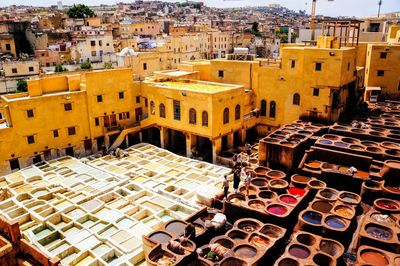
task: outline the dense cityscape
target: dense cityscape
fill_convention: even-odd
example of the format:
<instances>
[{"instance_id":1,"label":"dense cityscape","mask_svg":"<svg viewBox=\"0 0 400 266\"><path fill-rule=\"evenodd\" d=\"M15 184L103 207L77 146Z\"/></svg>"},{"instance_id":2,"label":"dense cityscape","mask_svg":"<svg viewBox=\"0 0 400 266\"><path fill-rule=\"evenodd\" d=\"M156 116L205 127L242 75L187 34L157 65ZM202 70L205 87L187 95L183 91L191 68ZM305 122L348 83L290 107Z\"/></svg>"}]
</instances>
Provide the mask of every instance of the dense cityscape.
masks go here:
<instances>
[{"instance_id":1,"label":"dense cityscape","mask_svg":"<svg viewBox=\"0 0 400 266\"><path fill-rule=\"evenodd\" d=\"M279 3L262 6L219 8L207 6L204 2L170 2L137 0L130 3L92 5L49 2L47 6L13 5L0 7L0 265L161 265L219 266L400 265L400 4L389 12L384 12L386 1L378 1L368 17L324 16L315 11L322 1L308 0L303 10L292 10Z\"/></svg>"}]
</instances>

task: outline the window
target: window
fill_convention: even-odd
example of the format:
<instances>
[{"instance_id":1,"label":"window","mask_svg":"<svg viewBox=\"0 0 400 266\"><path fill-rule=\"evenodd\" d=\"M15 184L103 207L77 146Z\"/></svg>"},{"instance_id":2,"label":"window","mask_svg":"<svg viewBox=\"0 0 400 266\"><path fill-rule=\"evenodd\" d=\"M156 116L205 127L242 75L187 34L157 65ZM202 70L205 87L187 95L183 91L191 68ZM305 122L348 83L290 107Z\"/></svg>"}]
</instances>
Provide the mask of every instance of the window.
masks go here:
<instances>
[{"instance_id":1,"label":"window","mask_svg":"<svg viewBox=\"0 0 400 266\"><path fill-rule=\"evenodd\" d=\"M224 71L222 70L218 70L218 77L223 78L224 76Z\"/></svg>"},{"instance_id":2,"label":"window","mask_svg":"<svg viewBox=\"0 0 400 266\"><path fill-rule=\"evenodd\" d=\"M30 110L27 110L27 117L29 118L34 117L34 113L32 109L28 109Z\"/></svg>"},{"instance_id":3,"label":"window","mask_svg":"<svg viewBox=\"0 0 400 266\"><path fill-rule=\"evenodd\" d=\"M19 162L17 157L16 159L13 159L9 161L11 170L19 170L20 168Z\"/></svg>"},{"instance_id":4,"label":"window","mask_svg":"<svg viewBox=\"0 0 400 266\"><path fill-rule=\"evenodd\" d=\"M240 106L238 103L235 108L235 120L239 120L240 118Z\"/></svg>"},{"instance_id":5,"label":"window","mask_svg":"<svg viewBox=\"0 0 400 266\"><path fill-rule=\"evenodd\" d=\"M27 140L28 144L32 144L35 143L34 137L32 134L31 136L27 136Z\"/></svg>"},{"instance_id":6,"label":"window","mask_svg":"<svg viewBox=\"0 0 400 266\"><path fill-rule=\"evenodd\" d=\"M162 102L159 106L159 114L161 118L165 118L166 117L165 114L165 106Z\"/></svg>"},{"instance_id":7,"label":"window","mask_svg":"<svg viewBox=\"0 0 400 266\"><path fill-rule=\"evenodd\" d=\"M95 57L96 55L96 51L91 51L91 56Z\"/></svg>"},{"instance_id":8,"label":"window","mask_svg":"<svg viewBox=\"0 0 400 266\"><path fill-rule=\"evenodd\" d=\"M99 46L102 46L102 41L100 39L98 43L99 43Z\"/></svg>"},{"instance_id":9,"label":"window","mask_svg":"<svg viewBox=\"0 0 400 266\"><path fill-rule=\"evenodd\" d=\"M136 103L140 103L140 96L136 96Z\"/></svg>"},{"instance_id":10,"label":"window","mask_svg":"<svg viewBox=\"0 0 400 266\"><path fill-rule=\"evenodd\" d=\"M118 115L118 119L121 120L123 119L123 113L119 113Z\"/></svg>"},{"instance_id":11,"label":"window","mask_svg":"<svg viewBox=\"0 0 400 266\"><path fill-rule=\"evenodd\" d=\"M124 99L124 92L119 92L119 93L118 96L119 94L119 99Z\"/></svg>"},{"instance_id":12,"label":"window","mask_svg":"<svg viewBox=\"0 0 400 266\"><path fill-rule=\"evenodd\" d=\"M225 124L229 123L229 108L225 108L223 112L223 124Z\"/></svg>"},{"instance_id":13,"label":"window","mask_svg":"<svg viewBox=\"0 0 400 266\"><path fill-rule=\"evenodd\" d=\"M398 91L400 91L400 80L398 86Z\"/></svg>"},{"instance_id":14,"label":"window","mask_svg":"<svg viewBox=\"0 0 400 266\"><path fill-rule=\"evenodd\" d=\"M149 99L145 98L145 107L148 107L148 100Z\"/></svg>"},{"instance_id":15,"label":"window","mask_svg":"<svg viewBox=\"0 0 400 266\"><path fill-rule=\"evenodd\" d=\"M91 41L90 44L91 42L91 46L95 46L95 41Z\"/></svg>"},{"instance_id":16,"label":"window","mask_svg":"<svg viewBox=\"0 0 400 266\"><path fill-rule=\"evenodd\" d=\"M100 122L99 124L99 118L96 117L95 120L95 126L99 126Z\"/></svg>"},{"instance_id":17,"label":"window","mask_svg":"<svg viewBox=\"0 0 400 266\"><path fill-rule=\"evenodd\" d=\"M297 93L296 92L293 96L293 105L300 105L300 95Z\"/></svg>"},{"instance_id":18,"label":"window","mask_svg":"<svg viewBox=\"0 0 400 266\"><path fill-rule=\"evenodd\" d=\"M270 110L269 117L271 118L275 118L276 114L276 105L275 101L271 101L270 104Z\"/></svg>"},{"instance_id":19,"label":"window","mask_svg":"<svg viewBox=\"0 0 400 266\"><path fill-rule=\"evenodd\" d=\"M75 135L76 133L75 127L68 127L68 135L69 135L72 136L70 135Z\"/></svg>"},{"instance_id":20,"label":"window","mask_svg":"<svg viewBox=\"0 0 400 266\"><path fill-rule=\"evenodd\" d=\"M155 115L155 105L154 101L151 101L150 104L150 113L153 115Z\"/></svg>"},{"instance_id":21,"label":"window","mask_svg":"<svg viewBox=\"0 0 400 266\"><path fill-rule=\"evenodd\" d=\"M203 111L202 114L202 126L208 126L208 115L207 111Z\"/></svg>"},{"instance_id":22,"label":"window","mask_svg":"<svg viewBox=\"0 0 400 266\"><path fill-rule=\"evenodd\" d=\"M103 100L102 95L97 95L97 102L103 102Z\"/></svg>"},{"instance_id":23,"label":"window","mask_svg":"<svg viewBox=\"0 0 400 266\"><path fill-rule=\"evenodd\" d=\"M6 49L7 51L11 51L11 45L10 44L6 44Z\"/></svg>"},{"instance_id":24,"label":"window","mask_svg":"<svg viewBox=\"0 0 400 266\"><path fill-rule=\"evenodd\" d=\"M143 70L147 70L147 63L143 63Z\"/></svg>"},{"instance_id":25,"label":"window","mask_svg":"<svg viewBox=\"0 0 400 266\"><path fill-rule=\"evenodd\" d=\"M264 100L262 100L261 103L261 114L259 115L264 116L266 116L267 110L266 111L267 107L267 102Z\"/></svg>"},{"instance_id":26,"label":"window","mask_svg":"<svg viewBox=\"0 0 400 266\"><path fill-rule=\"evenodd\" d=\"M72 110L72 104L70 103L65 103L64 105L64 109L65 111L69 111Z\"/></svg>"},{"instance_id":27,"label":"window","mask_svg":"<svg viewBox=\"0 0 400 266\"><path fill-rule=\"evenodd\" d=\"M382 59L386 59L387 57L387 52L381 52L380 55L381 60Z\"/></svg>"},{"instance_id":28,"label":"window","mask_svg":"<svg viewBox=\"0 0 400 266\"><path fill-rule=\"evenodd\" d=\"M319 88L313 88L313 96L319 96Z\"/></svg>"},{"instance_id":29,"label":"window","mask_svg":"<svg viewBox=\"0 0 400 266\"><path fill-rule=\"evenodd\" d=\"M29 72L33 72L34 71L34 67L29 67Z\"/></svg>"},{"instance_id":30,"label":"window","mask_svg":"<svg viewBox=\"0 0 400 266\"><path fill-rule=\"evenodd\" d=\"M291 60L291 68L295 68L296 62L295 60Z\"/></svg>"},{"instance_id":31,"label":"window","mask_svg":"<svg viewBox=\"0 0 400 266\"><path fill-rule=\"evenodd\" d=\"M384 76L384 70L377 70L377 76Z\"/></svg>"},{"instance_id":32,"label":"window","mask_svg":"<svg viewBox=\"0 0 400 266\"><path fill-rule=\"evenodd\" d=\"M173 105L174 119L176 120L180 120L180 102L175 100L173 101Z\"/></svg>"},{"instance_id":33,"label":"window","mask_svg":"<svg viewBox=\"0 0 400 266\"><path fill-rule=\"evenodd\" d=\"M53 130L53 137L55 138L59 137L59 133L57 129L55 130Z\"/></svg>"},{"instance_id":34,"label":"window","mask_svg":"<svg viewBox=\"0 0 400 266\"><path fill-rule=\"evenodd\" d=\"M192 124L196 124L196 113L195 109L191 108L189 111L189 123Z\"/></svg>"},{"instance_id":35,"label":"window","mask_svg":"<svg viewBox=\"0 0 400 266\"><path fill-rule=\"evenodd\" d=\"M17 72L18 74L17 68L12 68L12 73L16 74Z\"/></svg>"},{"instance_id":36,"label":"window","mask_svg":"<svg viewBox=\"0 0 400 266\"><path fill-rule=\"evenodd\" d=\"M317 62L315 65L315 70L317 71L321 71L322 67L322 63Z\"/></svg>"},{"instance_id":37,"label":"window","mask_svg":"<svg viewBox=\"0 0 400 266\"><path fill-rule=\"evenodd\" d=\"M347 66L347 70L350 70L350 63L348 63Z\"/></svg>"}]
</instances>

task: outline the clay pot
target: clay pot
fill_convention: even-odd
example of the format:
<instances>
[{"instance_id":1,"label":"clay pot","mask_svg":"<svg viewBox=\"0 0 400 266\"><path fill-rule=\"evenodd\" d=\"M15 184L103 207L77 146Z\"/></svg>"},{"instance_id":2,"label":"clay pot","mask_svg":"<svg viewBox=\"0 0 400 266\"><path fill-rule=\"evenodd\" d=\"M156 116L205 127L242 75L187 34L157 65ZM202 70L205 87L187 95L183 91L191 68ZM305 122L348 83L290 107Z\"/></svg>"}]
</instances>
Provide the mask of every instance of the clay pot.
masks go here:
<instances>
[{"instance_id":1,"label":"clay pot","mask_svg":"<svg viewBox=\"0 0 400 266\"><path fill-rule=\"evenodd\" d=\"M361 201L361 197L357 194L345 191L341 191L343 192L339 193L338 199L343 202L349 204L358 205Z\"/></svg>"},{"instance_id":2,"label":"clay pot","mask_svg":"<svg viewBox=\"0 0 400 266\"><path fill-rule=\"evenodd\" d=\"M321 198L330 201L336 201L339 193L337 190L330 188L326 188L324 189L319 191L317 195L318 198Z\"/></svg>"},{"instance_id":3,"label":"clay pot","mask_svg":"<svg viewBox=\"0 0 400 266\"><path fill-rule=\"evenodd\" d=\"M328 134L324 134L326 135L321 136L325 139L334 141L339 139L340 138L336 135Z\"/></svg>"},{"instance_id":4,"label":"clay pot","mask_svg":"<svg viewBox=\"0 0 400 266\"><path fill-rule=\"evenodd\" d=\"M289 185L288 182L282 179L276 179L274 180L270 180L269 182L269 186L270 190L278 193L279 194L285 192Z\"/></svg>"},{"instance_id":5,"label":"clay pot","mask_svg":"<svg viewBox=\"0 0 400 266\"><path fill-rule=\"evenodd\" d=\"M327 186L325 182L315 179L313 179L308 182L307 187L311 190L319 190L323 189Z\"/></svg>"},{"instance_id":6,"label":"clay pot","mask_svg":"<svg viewBox=\"0 0 400 266\"><path fill-rule=\"evenodd\" d=\"M286 177L286 174L284 172L276 170L272 170L268 172L267 172L266 176L268 177L266 178L275 179L282 179Z\"/></svg>"}]
</instances>

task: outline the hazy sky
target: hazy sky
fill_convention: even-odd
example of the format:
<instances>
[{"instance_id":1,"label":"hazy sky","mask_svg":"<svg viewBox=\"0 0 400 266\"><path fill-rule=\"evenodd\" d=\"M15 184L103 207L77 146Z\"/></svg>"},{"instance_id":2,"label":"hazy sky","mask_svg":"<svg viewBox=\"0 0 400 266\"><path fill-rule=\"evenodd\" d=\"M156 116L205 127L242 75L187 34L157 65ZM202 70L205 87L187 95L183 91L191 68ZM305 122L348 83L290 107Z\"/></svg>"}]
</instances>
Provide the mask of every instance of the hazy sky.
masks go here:
<instances>
[{"instance_id":1,"label":"hazy sky","mask_svg":"<svg viewBox=\"0 0 400 266\"><path fill-rule=\"evenodd\" d=\"M317 0L317 14L332 16L357 16L357 17L374 15L377 14L379 0L334 0L333 2L326 0ZM306 9L308 13L310 13L312 0L243 0L239 1L237 0L233 1L215 0L203 0L208 6L223 7L254 6L259 6L274 3L278 3L293 10ZM0 6L5 6L13 4L19 5L20 4L33 4L39 6L57 5L57 0L35 0L31 1L21 0L0 0ZM381 12L384 13L400 11L400 0L382 0L383 2ZM92 5L101 4L112 4L116 2L115 0L62 0L63 4L83 3ZM118 2L132 2L127 0L118 0ZM166 0L172 2L179 2L176 0Z\"/></svg>"}]
</instances>

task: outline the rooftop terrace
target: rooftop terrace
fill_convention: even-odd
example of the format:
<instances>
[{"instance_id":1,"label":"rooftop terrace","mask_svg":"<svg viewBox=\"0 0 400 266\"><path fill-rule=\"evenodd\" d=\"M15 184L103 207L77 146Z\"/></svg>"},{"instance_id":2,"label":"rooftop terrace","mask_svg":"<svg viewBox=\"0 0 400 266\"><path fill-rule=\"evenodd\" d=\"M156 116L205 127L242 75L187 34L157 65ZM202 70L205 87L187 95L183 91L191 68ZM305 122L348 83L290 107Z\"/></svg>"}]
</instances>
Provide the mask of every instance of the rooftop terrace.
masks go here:
<instances>
[{"instance_id":1,"label":"rooftop terrace","mask_svg":"<svg viewBox=\"0 0 400 266\"><path fill-rule=\"evenodd\" d=\"M218 93L235 89L242 88L240 87L242 86L217 83L209 82L205 82L189 80L184 80L186 81L174 81L152 82L147 82L153 84L158 87L162 87L181 91L182 90L190 91L194 92L207 93L209 94Z\"/></svg>"}]
</instances>

